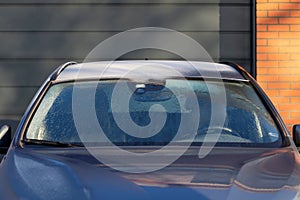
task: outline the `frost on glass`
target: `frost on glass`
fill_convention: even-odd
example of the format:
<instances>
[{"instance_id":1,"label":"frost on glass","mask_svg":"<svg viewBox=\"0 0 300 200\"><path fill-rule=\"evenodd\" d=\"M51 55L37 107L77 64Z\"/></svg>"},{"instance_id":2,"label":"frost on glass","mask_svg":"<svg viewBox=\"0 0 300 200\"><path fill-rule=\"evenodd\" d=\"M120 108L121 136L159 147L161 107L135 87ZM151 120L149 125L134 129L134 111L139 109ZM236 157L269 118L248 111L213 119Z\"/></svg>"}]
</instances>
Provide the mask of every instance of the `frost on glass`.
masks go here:
<instances>
[{"instance_id":1,"label":"frost on glass","mask_svg":"<svg viewBox=\"0 0 300 200\"><path fill-rule=\"evenodd\" d=\"M218 93L223 84L219 84L219 81L188 80L190 87L186 88L180 79L167 79L158 84L148 83L133 80L129 81L122 81L133 92L126 106L123 102L119 102L115 100L114 109L112 109L112 96L117 80L113 80L99 81L96 93L90 95L95 95L95 110L99 124L108 138L117 145L162 145L166 144L172 140L177 132L181 120L181 116L189 115L192 107L189 100L192 93L196 95L200 113L200 122L190 122L199 124L196 136L190 132L189 127L186 127L186 134L182 137L177 138L177 143L192 141L202 143L206 134L214 134L221 131L221 135L218 139L218 143L222 145L249 144L253 146L261 144L270 144L278 142L280 138L276 125L264 105L248 82L230 81L228 80L224 81L226 92L227 104L225 110L227 116L223 127L210 127L211 113L211 105L210 92ZM51 86L38 107L26 131L26 139L32 139L65 142L79 142L82 140L89 143L90 138L94 138L92 142L103 142L90 136L94 134L93 129L88 130L79 138L72 113L72 93L74 84L79 84L83 90L92 86L95 82L83 81L74 83L59 83ZM159 104L164 109L153 109L154 116L162 112L166 112L166 122L161 130L156 134L147 138L143 138L135 137L120 128L115 121L113 110L121 116L129 113L132 121L138 126L142 127L146 126L150 123L149 110L151 106ZM175 90L178 95L173 95ZM211 91L208 91L208 84ZM183 109L179 105L184 105ZM130 107L125 110L125 106Z\"/></svg>"}]
</instances>

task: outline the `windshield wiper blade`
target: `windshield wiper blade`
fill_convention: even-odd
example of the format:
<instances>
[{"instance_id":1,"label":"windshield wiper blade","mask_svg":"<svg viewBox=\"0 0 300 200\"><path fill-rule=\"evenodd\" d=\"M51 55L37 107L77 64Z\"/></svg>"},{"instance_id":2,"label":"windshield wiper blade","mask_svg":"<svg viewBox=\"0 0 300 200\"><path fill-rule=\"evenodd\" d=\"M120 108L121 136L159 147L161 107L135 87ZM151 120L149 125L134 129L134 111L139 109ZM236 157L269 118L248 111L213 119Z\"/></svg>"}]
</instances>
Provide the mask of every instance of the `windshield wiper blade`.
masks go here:
<instances>
[{"instance_id":1,"label":"windshield wiper blade","mask_svg":"<svg viewBox=\"0 0 300 200\"><path fill-rule=\"evenodd\" d=\"M43 140L31 139L26 139L21 142L23 142L27 144L40 145L50 146L61 147L78 147L78 146L80 147L85 146L81 143L69 143L54 141Z\"/></svg>"}]
</instances>

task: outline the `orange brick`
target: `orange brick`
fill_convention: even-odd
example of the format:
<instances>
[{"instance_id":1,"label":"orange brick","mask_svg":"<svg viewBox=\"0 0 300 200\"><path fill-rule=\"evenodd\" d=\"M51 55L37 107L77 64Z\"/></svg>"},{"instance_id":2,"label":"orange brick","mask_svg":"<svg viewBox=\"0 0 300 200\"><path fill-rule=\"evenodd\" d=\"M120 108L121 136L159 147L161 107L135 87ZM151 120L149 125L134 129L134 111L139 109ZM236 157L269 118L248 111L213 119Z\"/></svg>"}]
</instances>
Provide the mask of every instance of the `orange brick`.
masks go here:
<instances>
[{"instance_id":1,"label":"orange brick","mask_svg":"<svg viewBox=\"0 0 300 200\"><path fill-rule=\"evenodd\" d=\"M257 25L256 27L257 31L266 31L267 30L267 26L265 25Z\"/></svg>"},{"instance_id":2,"label":"orange brick","mask_svg":"<svg viewBox=\"0 0 300 200\"><path fill-rule=\"evenodd\" d=\"M290 98L291 103L300 103L300 98L294 97L292 98Z\"/></svg>"},{"instance_id":3,"label":"orange brick","mask_svg":"<svg viewBox=\"0 0 300 200\"><path fill-rule=\"evenodd\" d=\"M287 110L291 109L291 104L279 104L278 107L280 111L289 111Z\"/></svg>"},{"instance_id":4,"label":"orange brick","mask_svg":"<svg viewBox=\"0 0 300 200\"><path fill-rule=\"evenodd\" d=\"M264 39L271 38L278 38L279 35L278 32L257 32L257 38L261 39L262 38L266 38Z\"/></svg>"},{"instance_id":5,"label":"orange brick","mask_svg":"<svg viewBox=\"0 0 300 200\"><path fill-rule=\"evenodd\" d=\"M299 67L295 67L292 65L287 64L289 63L289 62L279 62L279 64L280 68L277 68L277 74L288 74L295 75L295 74L299 75L300 73L300 69ZM285 64L286 64L287 65L284 65ZM283 63L284 63L284 64L282 64ZM290 67L291 66L293 67Z\"/></svg>"},{"instance_id":6,"label":"orange brick","mask_svg":"<svg viewBox=\"0 0 300 200\"><path fill-rule=\"evenodd\" d=\"M288 11L268 11L268 13L267 13L269 17L285 17L290 16L290 12Z\"/></svg>"},{"instance_id":7,"label":"orange brick","mask_svg":"<svg viewBox=\"0 0 300 200\"><path fill-rule=\"evenodd\" d=\"M280 96L285 97L300 97L300 90L280 90L279 93Z\"/></svg>"},{"instance_id":8,"label":"orange brick","mask_svg":"<svg viewBox=\"0 0 300 200\"><path fill-rule=\"evenodd\" d=\"M282 38L295 39L293 38L298 39L299 37L299 33L295 32L279 32L279 38ZM293 44L292 42L291 44Z\"/></svg>"},{"instance_id":9,"label":"orange brick","mask_svg":"<svg viewBox=\"0 0 300 200\"><path fill-rule=\"evenodd\" d=\"M258 61L265 60L267 60L267 54L257 54L256 57Z\"/></svg>"},{"instance_id":10,"label":"orange brick","mask_svg":"<svg viewBox=\"0 0 300 200\"><path fill-rule=\"evenodd\" d=\"M289 47L279 47L279 52L283 52L286 53L284 52L289 53L300 53L300 46L291 46Z\"/></svg>"},{"instance_id":11,"label":"orange brick","mask_svg":"<svg viewBox=\"0 0 300 200\"><path fill-rule=\"evenodd\" d=\"M265 82L263 81L268 82L273 82L278 81L278 76L274 76L270 75L272 76L268 75L261 75L257 77L257 80L260 82Z\"/></svg>"},{"instance_id":12,"label":"orange brick","mask_svg":"<svg viewBox=\"0 0 300 200\"><path fill-rule=\"evenodd\" d=\"M288 53L283 54L283 53L279 54L268 54L268 59L271 60L289 60L290 56Z\"/></svg>"},{"instance_id":13,"label":"orange brick","mask_svg":"<svg viewBox=\"0 0 300 200\"><path fill-rule=\"evenodd\" d=\"M267 45L267 40L265 39L258 39L256 40L257 44L258 45Z\"/></svg>"},{"instance_id":14,"label":"orange brick","mask_svg":"<svg viewBox=\"0 0 300 200\"><path fill-rule=\"evenodd\" d=\"M289 31L289 26L287 25L269 25L268 27L268 31Z\"/></svg>"},{"instance_id":15,"label":"orange brick","mask_svg":"<svg viewBox=\"0 0 300 200\"><path fill-rule=\"evenodd\" d=\"M268 2L272 3L276 2L283 3L283 2L288 3L291 1L289 0L268 0Z\"/></svg>"},{"instance_id":16,"label":"orange brick","mask_svg":"<svg viewBox=\"0 0 300 200\"><path fill-rule=\"evenodd\" d=\"M290 98L286 97L272 97L272 101L277 104L286 103L290 103Z\"/></svg>"},{"instance_id":17,"label":"orange brick","mask_svg":"<svg viewBox=\"0 0 300 200\"><path fill-rule=\"evenodd\" d=\"M279 104L279 109L282 110L293 110L293 109L298 107L300 105L292 103L287 103L289 104Z\"/></svg>"},{"instance_id":18,"label":"orange brick","mask_svg":"<svg viewBox=\"0 0 300 200\"><path fill-rule=\"evenodd\" d=\"M274 52L278 52L278 49L280 48L276 47L272 47L262 46L258 46L257 48L257 52L260 53L267 53L265 52L269 53Z\"/></svg>"},{"instance_id":19,"label":"orange brick","mask_svg":"<svg viewBox=\"0 0 300 200\"><path fill-rule=\"evenodd\" d=\"M277 90L265 90L266 94L270 97L277 97L279 93L279 91Z\"/></svg>"},{"instance_id":20,"label":"orange brick","mask_svg":"<svg viewBox=\"0 0 300 200\"><path fill-rule=\"evenodd\" d=\"M300 120L298 119L284 119L285 123L289 126L287 127L290 127L291 130L292 125L297 124L299 124ZM294 108L291 107L290 109L292 110Z\"/></svg>"},{"instance_id":21,"label":"orange brick","mask_svg":"<svg viewBox=\"0 0 300 200\"><path fill-rule=\"evenodd\" d=\"M279 67L288 68L291 70L296 70L298 67L300 70L300 62L298 61L279 61L278 64Z\"/></svg>"},{"instance_id":22,"label":"orange brick","mask_svg":"<svg viewBox=\"0 0 300 200\"><path fill-rule=\"evenodd\" d=\"M282 10L293 10L300 9L300 4L294 3L287 3L283 4L279 4L279 9Z\"/></svg>"},{"instance_id":23,"label":"orange brick","mask_svg":"<svg viewBox=\"0 0 300 200\"><path fill-rule=\"evenodd\" d=\"M293 74L291 68L283 67L279 68L276 68L276 70L272 70L273 73L276 74L274 73L284 75L289 75ZM270 68L269 70L271 70Z\"/></svg>"},{"instance_id":24,"label":"orange brick","mask_svg":"<svg viewBox=\"0 0 300 200\"><path fill-rule=\"evenodd\" d=\"M266 25L271 24L278 24L279 22L280 21L276 18L257 18L257 24L268 24Z\"/></svg>"},{"instance_id":25,"label":"orange brick","mask_svg":"<svg viewBox=\"0 0 300 200\"><path fill-rule=\"evenodd\" d=\"M267 85L268 89L290 89L290 83L268 83Z\"/></svg>"},{"instance_id":26,"label":"orange brick","mask_svg":"<svg viewBox=\"0 0 300 200\"><path fill-rule=\"evenodd\" d=\"M290 59L293 60L300 60L300 53L298 54L290 54Z\"/></svg>"},{"instance_id":27,"label":"orange brick","mask_svg":"<svg viewBox=\"0 0 300 200\"><path fill-rule=\"evenodd\" d=\"M277 74L275 75L280 74L291 74L289 73L288 72L286 68L277 68L279 67L270 68L269 66L268 70L268 74Z\"/></svg>"},{"instance_id":28,"label":"orange brick","mask_svg":"<svg viewBox=\"0 0 300 200\"><path fill-rule=\"evenodd\" d=\"M276 10L280 7L278 7L278 3L258 3L257 6L257 10Z\"/></svg>"},{"instance_id":29,"label":"orange brick","mask_svg":"<svg viewBox=\"0 0 300 200\"><path fill-rule=\"evenodd\" d=\"M300 83L292 83L290 88L293 89L300 89Z\"/></svg>"},{"instance_id":30,"label":"orange brick","mask_svg":"<svg viewBox=\"0 0 300 200\"><path fill-rule=\"evenodd\" d=\"M290 16L295 17L296 17L300 16L300 11L290 11ZM300 1L299 0L299 2L300 2Z\"/></svg>"},{"instance_id":31,"label":"orange brick","mask_svg":"<svg viewBox=\"0 0 300 200\"><path fill-rule=\"evenodd\" d=\"M278 62L276 61L257 61L257 66L262 67L277 67L278 66Z\"/></svg>"},{"instance_id":32,"label":"orange brick","mask_svg":"<svg viewBox=\"0 0 300 200\"><path fill-rule=\"evenodd\" d=\"M263 74L267 74L268 72L268 68L264 68L257 65L257 73L258 75Z\"/></svg>"},{"instance_id":33,"label":"orange brick","mask_svg":"<svg viewBox=\"0 0 300 200\"><path fill-rule=\"evenodd\" d=\"M268 42L268 46L275 46L273 45L278 46L288 46L290 44L290 40L286 39L269 39Z\"/></svg>"},{"instance_id":34,"label":"orange brick","mask_svg":"<svg viewBox=\"0 0 300 200\"><path fill-rule=\"evenodd\" d=\"M291 25L290 28L291 31L300 31L300 25ZM299 32L298 34L300 34ZM299 19L299 21L300 21L300 20Z\"/></svg>"},{"instance_id":35,"label":"orange brick","mask_svg":"<svg viewBox=\"0 0 300 200\"><path fill-rule=\"evenodd\" d=\"M300 112L291 112L290 115L291 118L299 118L300 120ZM300 101L299 100L299 102L300 102ZM300 121L299 120L299 122L300 122Z\"/></svg>"},{"instance_id":36,"label":"orange brick","mask_svg":"<svg viewBox=\"0 0 300 200\"><path fill-rule=\"evenodd\" d=\"M257 11L256 13L257 17L267 17L268 13L267 11Z\"/></svg>"},{"instance_id":37,"label":"orange brick","mask_svg":"<svg viewBox=\"0 0 300 200\"><path fill-rule=\"evenodd\" d=\"M279 24L300 24L300 17L295 17L291 18L280 18L279 20Z\"/></svg>"},{"instance_id":38,"label":"orange brick","mask_svg":"<svg viewBox=\"0 0 300 200\"><path fill-rule=\"evenodd\" d=\"M300 76L294 75L279 75L278 80L279 81L284 81L282 82L286 81L293 82L300 81Z\"/></svg>"},{"instance_id":39,"label":"orange brick","mask_svg":"<svg viewBox=\"0 0 300 200\"><path fill-rule=\"evenodd\" d=\"M290 40L290 44L296 45L300 45L300 38L298 39L292 39Z\"/></svg>"}]
</instances>

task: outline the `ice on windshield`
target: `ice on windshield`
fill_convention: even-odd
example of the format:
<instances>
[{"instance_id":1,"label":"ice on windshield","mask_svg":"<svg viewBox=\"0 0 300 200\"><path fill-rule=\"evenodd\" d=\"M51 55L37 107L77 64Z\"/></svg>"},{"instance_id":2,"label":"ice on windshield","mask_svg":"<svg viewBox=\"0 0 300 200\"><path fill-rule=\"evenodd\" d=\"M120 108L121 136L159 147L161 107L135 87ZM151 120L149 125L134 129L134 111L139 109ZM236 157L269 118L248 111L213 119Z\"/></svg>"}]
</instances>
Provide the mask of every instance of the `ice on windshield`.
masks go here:
<instances>
[{"instance_id":1,"label":"ice on windshield","mask_svg":"<svg viewBox=\"0 0 300 200\"><path fill-rule=\"evenodd\" d=\"M177 132L183 116L188 116L191 112L191 103L190 98L192 94L196 95L199 108L200 121L191 121L191 123L197 123L198 127L196 135L186 126L186 134L174 142L187 142L192 141L201 143L207 134L214 134L219 131L221 134L217 142L223 145L230 144L250 144L252 145L280 143L278 130L272 118L252 87L247 82L231 81L224 81L224 85L226 90L226 117L224 126L220 127L210 127L211 113L211 92L218 92L223 85L218 83L218 81L188 80L188 84L192 87L186 88L182 82L187 80L173 79L168 79L161 82L142 82L123 80L120 82L132 91L128 104L121 102L114 104L112 109L112 98L114 89L118 80L114 80L98 81L95 94L90 94L95 96L95 110L99 124L108 138L114 143L118 145L157 145L169 143L175 136ZM83 90L89 90L92 85L95 85L95 81L83 81L72 83L57 83L50 87L34 115L27 129L26 134L26 139L33 139L66 142L78 142L85 140L84 142L104 142L90 135L97 135L92 128L87 131L79 137L74 121L72 110L72 94L74 85L80 85ZM158 104L165 108L151 111L157 114L160 112L166 112L166 121L163 128L156 134L150 137L144 138L135 137L122 130L115 121L114 114L116 113L121 117L129 114L132 120L136 125L141 127L146 126L150 123L149 110L152 106ZM93 141L88 140L93 137ZM207 89L209 84L210 90Z\"/></svg>"}]
</instances>

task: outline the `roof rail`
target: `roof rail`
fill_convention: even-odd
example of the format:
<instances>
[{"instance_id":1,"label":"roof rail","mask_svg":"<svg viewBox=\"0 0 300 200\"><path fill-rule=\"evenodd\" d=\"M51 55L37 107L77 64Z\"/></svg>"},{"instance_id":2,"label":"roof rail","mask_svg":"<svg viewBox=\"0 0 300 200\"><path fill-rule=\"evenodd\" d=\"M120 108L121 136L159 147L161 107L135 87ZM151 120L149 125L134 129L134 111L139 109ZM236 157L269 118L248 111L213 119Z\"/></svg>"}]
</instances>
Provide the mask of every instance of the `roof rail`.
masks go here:
<instances>
[{"instance_id":1,"label":"roof rail","mask_svg":"<svg viewBox=\"0 0 300 200\"><path fill-rule=\"evenodd\" d=\"M70 65L77 64L77 62L73 61L69 61L71 62L67 62L59 66L52 74L50 80L55 80L58 76L66 67Z\"/></svg>"},{"instance_id":2,"label":"roof rail","mask_svg":"<svg viewBox=\"0 0 300 200\"><path fill-rule=\"evenodd\" d=\"M250 72L246 71L246 69L239 65L235 63L231 62L220 62L220 64L223 64L228 65L232 67L238 71L244 78L248 80L251 79L255 79L248 73Z\"/></svg>"}]
</instances>

